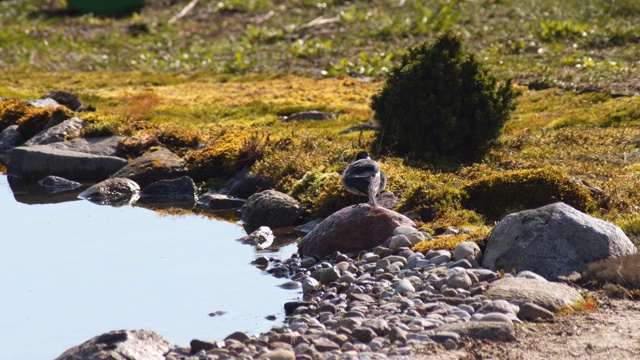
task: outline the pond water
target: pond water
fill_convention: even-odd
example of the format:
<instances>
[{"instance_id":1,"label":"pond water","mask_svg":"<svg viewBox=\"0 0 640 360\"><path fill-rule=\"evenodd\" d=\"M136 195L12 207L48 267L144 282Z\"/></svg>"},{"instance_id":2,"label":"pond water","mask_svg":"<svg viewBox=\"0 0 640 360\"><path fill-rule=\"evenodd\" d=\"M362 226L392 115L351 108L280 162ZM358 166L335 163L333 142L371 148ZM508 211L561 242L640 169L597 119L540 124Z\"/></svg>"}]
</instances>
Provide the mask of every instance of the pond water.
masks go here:
<instances>
[{"instance_id":1,"label":"pond water","mask_svg":"<svg viewBox=\"0 0 640 360\"><path fill-rule=\"evenodd\" d=\"M23 194L14 194L5 175L0 175L0 339L0 359L53 359L69 348L110 330L151 328L177 345L188 345L191 339L220 340L238 329L253 334L263 333L284 319L284 302L302 297L298 290L285 290L278 287L285 280L275 278L250 265L251 260L261 256L287 258L296 250L293 243L277 250L258 251L235 240L246 234L239 225L195 215L177 216L164 216L150 210L132 206L114 207L97 205L84 200L47 203L45 194L30 198ZM208 316L217 311L227 312L219 316ZM264 318L269 315L276 315L275 322Z\"/></svg>"}]
</instances>

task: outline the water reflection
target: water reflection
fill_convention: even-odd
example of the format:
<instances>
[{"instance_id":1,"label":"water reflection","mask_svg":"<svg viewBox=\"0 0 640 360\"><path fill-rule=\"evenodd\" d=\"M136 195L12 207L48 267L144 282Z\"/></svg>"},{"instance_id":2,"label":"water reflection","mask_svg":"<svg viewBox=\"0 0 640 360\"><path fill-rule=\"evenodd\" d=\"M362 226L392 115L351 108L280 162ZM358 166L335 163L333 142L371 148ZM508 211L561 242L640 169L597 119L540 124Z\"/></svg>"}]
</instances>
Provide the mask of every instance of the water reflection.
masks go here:
<instances>
[{"instance_id":1,"label":"water reflection","mask_svg":"<svg viewBox=\"0 0 640 360\"><path fill-rule=\"evenodd\" d=\"M188 345L190 339L219 340L234 331L241 330L254 334L266 331L284 318L283 303L301 297L300 292L278 288L283 280L268 275L251 265L251 261L261 256L287 258L295 251L295 238L263 252L234 240L246 235L240 225L197 215L167 216L136 206L111 207L94 205L86 201L77 201L76 195L86 187L64 193L48 194L36 183L21 183L0 174L0 222L2 250L0 254L0 306L3 314L0 319L0 359L52 359L70 347L110 330L152 328L178 345ZM35 339L39 346L32 346Z\"/></svg>"}]
</instances>

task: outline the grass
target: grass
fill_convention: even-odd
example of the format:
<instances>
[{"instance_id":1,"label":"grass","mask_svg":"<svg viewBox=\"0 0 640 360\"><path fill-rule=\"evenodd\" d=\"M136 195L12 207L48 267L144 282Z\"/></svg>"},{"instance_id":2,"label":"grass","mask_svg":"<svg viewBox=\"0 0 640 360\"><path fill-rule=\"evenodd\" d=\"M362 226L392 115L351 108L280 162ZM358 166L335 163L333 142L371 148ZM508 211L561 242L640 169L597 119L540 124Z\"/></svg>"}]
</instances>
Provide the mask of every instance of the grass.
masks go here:
<instances>
[{"instance_id":1,"label":"grass","mask_svg":"<svg viewBox=\"0 0 640 360\"><path fill-rule=\"evenodd\" d=\"M115 133L126 136L121 145L132 156L158 145L169 146L190 160L193 169L211 184L220 184L241 166L252 165L255 171L275 180L277 189L293 194L315 215L326 214L355 199L343 191L336 178L359 150L371 147L373 131L340 135L340 131L371 119L370 98L381 88L385 73L405 51L406 46L434 38L438 31L449 29L465 35L465 45L500 79L513 78L523 93L493 150L478 163L449 172L437 170L429 163L412 163L386 153L378 160L389 177L389 189L400 198L402 211L416 211L423 217L422 228L434 233L450 227L470 227L485 235L494 222L464 206L464 186L478 179L516 171L554 168L589 185L598 207L590 213L620 225L635 243L640 245L640 97L631 95L639 91L638 54L640 47L640 6L636 0L566 0L561 7L551 0L436 1L292 0L268 0L199 2L195 9L171 25L167 22L189 2L185 0L148 0L140 12L112 17L70 13L62 1L7 0L0 2L0 97L27 99L39 97L51 90L65 90L79 95L85 106L93 106L97 111L81 115L90 120L85 136ZM313 109L338 114L338 119L282 122L277 117ZM199 151L193 150L194 143L209 145Z\"/></svg>"}]
</instances>

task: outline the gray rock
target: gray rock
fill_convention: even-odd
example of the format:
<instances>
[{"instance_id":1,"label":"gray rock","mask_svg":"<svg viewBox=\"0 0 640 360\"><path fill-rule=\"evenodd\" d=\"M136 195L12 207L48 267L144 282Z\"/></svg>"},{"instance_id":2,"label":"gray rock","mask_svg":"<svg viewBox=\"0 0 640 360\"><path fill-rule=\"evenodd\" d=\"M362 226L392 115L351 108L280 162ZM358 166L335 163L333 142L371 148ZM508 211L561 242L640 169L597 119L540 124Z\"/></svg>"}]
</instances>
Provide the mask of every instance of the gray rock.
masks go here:
<instances>
[{"instance_id":1,"label":"gray rock","mask_svg":"<svg viewBox=\"0 0 640 360\"><path fill-rule=\"evenodd\" d=\"M464 259L469 260L474 260L478 263L480 263L482 259L482 254L480 249L478 245L474 242L466 241L461 243L457 245L454 251L454 257L456 260L460 260Z\"/></svg>"},{"instance_id":2,"label":"gray rock","mask_svg":"<svg viewBox=\"0 0 640 360\"><path fill-rule=\"evenodd\" d=\"M48 176L44 178L39 180L38 179L38 184L44 188L47 193L53 194L76 189L82 186L82 184L78 182L70 180L56 176Z\"/></svg>"},{"instance_id":3,"label":"gray rock","mask_svg":"<svg viewBox=\"0 0 640 360\"><path fill-rule=\"evenodd\" d=\"M10 156L13 149L18 146L25 142L23 135L17 130L19 126L15 125L11 125L3 130L0 134L0 161L8 164L10 160Z\"/></svg>"},{"instance_id":4,"label":"gray rock","mask_svg":"<svg viewBox=\"0 0 640 360\"><path fill-rule=\"evenodd\" d=\"M268 226L274 229L292 226L299 219L303 212L303 210L296 200L286 194L273 190L268 190L251 195L242 208L242 218L245 228L253 229L262 226Z\"/></svg>"},{"instance_id":5,"label":"gray rock","mask_svg":"<svg viewBox=\"0 0 640 360\"><path fill-rule=\"evenodd\" d=\"M356 327L353 331L353 336L364 343L370 343L372 339L376 337L376 333L371 329L367 327Z\"/></svg>"},{"instance_id":6,"label":"gray rock","mask_svg":"<svg viewBox=\"0 0 640 360\"><path fill-rule=\"evenodd\" d=\"M310 233L305 236L299 245L299 253L303 255L323 257L337 251L344 253L356 252L377 247L391 237L395 228L399 226L414 226L413 222L397 212L380 207L373 208L367 204L360 204L344 208L331 215L324 220Z\"/></svg>"},{"instance_id":7,"label":"gray rock","mask_svg":"<svg viewBox=\"0 0 640 360\"><path fill-rule=\"evenodd\" d=\"M71 348L55 359L58 360L128 360L130 359L161 360L165 359L165 354L172 350L175 346L162 336L149 329L133 330L134 331L125 330L113 331L96 337L78 346Z\"/></svg>"},{"instance_id":8,"label":"gray rock","mask_svg":"<svg viewBox=\"0 0 640 360\"><path fill-rule=\"evenodd\" d=\"M311 277L310 277L308 278L307 278L302 281L302 285L303 293L307 294L317 289L319 285L319 282L315 279Z\"/></svg>"},{"instance_id":9,"label":"gray rock","mask_svg":"<svg viewBox=\"0 0 640 360\"><path fill-rule=\"evenodd\" d=\"M103 156L112 156L116 157L118 154L118 144L121 138L120 136L107 136L105 137L77 138L66 141L62 141L46 144L46 146L54 149L84 153Z\"/></svg>"},{"instance_id":10,"label":"gray rock","mask_svg":"<svg viewBox=\"0 0 640 360\"><path fill-rule=\"evenodd\" d=\"M59 124L46 129L35 135L25 142L25 146L42 145L64 141L69 138L76 138L80 136L80 132L84 125L84 121L77 117L73 117L73 118L65 120Z\"/></svg>"},{"instance_id":11,"label":"gray rock","mask_svg":"<svg viewBox=\"0 0 640 360\"><path fill-rule=\"evenodd\" d=\"M459 272L447 278L447 284L452 287L455 288L467 289L472 285L472 281L468 274L465 272Z\"/></svg>"},{"instance_id":12,"label":"gray rock","mask_svg":"<svg viewBox=\"0 0 640 360\"><path fill-rule=\"evenodd\" d=\"M524 278L533 279L541 281L547 281L545 278L531 271L525 270L526 271L522 271L516 274L516 277L520 278Z\"/></svg>"},{"instance_id":13,"label":"gray rock","mask_svg":"<svg viewBox=\"0 0 640 360\"><path fill-rule=\"evenodd\" d=\"M223 210L240 209L244 204L246 200L227 195L208 192L199 197L197 202L199 206L206 210L212 211Z\"/></svg>"},{"instance_id":14,"label":"gray rock","mask_svg":"<svg viewBox=\"0 0 640 360\"><path fill-rule=\"evenodd\" d=\"M499 312L491 312L483 314L477 313L470 318L475 321L486 322L502 322L510 324L513 324L513 319L507 314Z\"/></svg>"},{"instance_id":15,"label":"gray rock","mask_svg":"<svg viewBox=\"0 0 640 360\"><path fill-rule=\"evenodd\" d=\"M188 175L173 179L166 179L157 181L145 187L140 193L141 200L152 201L160 201L183 200L189 201L195 203L197 195L197 188L193 180Z\"/></svg>"},{"instance_id":16,"label":"gray rock","mask_svg":"<svg viewBox=\"0 0 640 360\"><path fill-rule=\"evenodd\" d=\"M472 321L470 322L448 324L441 326L438 331L454 332L462 336L480 340L484 339L498 341L516 341L515 330L514 325L506 322L478 322Z\"/></svg>"},{"instance_id":17,"label":"gray rock","mask_svg":"<svg viewBox=\"0 0 640 360\"><path fill-rule=\"evenodd\" d=\"M55 100L51 98L41 98L43 99L39 99L27 100L24 102L32 106L41 108L48 107L56 107L56 108L61 105Z\"/></svg>"},{"instance_id":18,"label":"gray rock","mask_svg":"<svg viewBox=\"0 0 640 360\"><path fill-rule=\"evenodd\" d=\"M59 104L65 106L70 109L74 111L83 111L84 107L81 102L79 98L74 94L64 91L59 90L55 90L47 93L43 96L43 100L47 98L55 100Z\"/></svg>"},{"instance_id":19,"label":"gray rock","mask_svg":"<svg viewBox=\"0 0 640 360\"><path fill-rule=\"evenodd\" d=\"M14 148L11 154L11 159L8 168L8 174L14 176L24 179L39 179L51 175L58 176L74 180L101 180L106 178L120 169L128 163L125 160L117 157L88 154L75 151L59 150L52 147L55 143L50 145L22 146Z\"/></svg>"},{"instance_id":20,"label":"gray rock","mask_svg":"<svg viewBox=\"0 0 640 360\"><path fill-rule=\"evenodd\" d=\"M162 148L156 151L151 151L133 160L127 165L111 176L112 178L121 177L128 178L134 181L144 188L152 183L160 180L177 178L185 175L185 164L182 159L167 149Z\"/></svg>"},{"instance_id":21,"label":"gray rock","mask_svg":"<svg viewBox=\"0 0 640 360\"><path fill-rule=\"evenodd\" d=\"M540 208L507 215L493 230L488 239L483 262L483 266L492 270L504 269L506 272L528 270L532 271L549 280L554 280L559 276L567 275L575 271L582 272L590 263L602 259L635 253L637 249L619 227L600 219L589 216L563 203L554 203Z\"/></svg>"},{"instance_id":22,"label":"gray rock","mask_svg":"<svg viewBox=\"0 0 640 360\"><path fill-rule=\"evenodd\" d=\"M518 316L526 320L534 321L540 319L547 320L554 319L554 314L550 311L534 303L525 303L520 306L520 311L518 312Z\"/></svg>"},{"instance_id":23,"label":"gray rock","mask_svg":"<svg viewBox=\"0 0 640 360\"><path fill-rule=\"evenodd\" d=\"M134 181L124 178L115 178L105 180L88 188L79 194L78 198L84 199L101 205L123 205L132 203L137 199L140 188Z\"/></svg>"},{"instance_id":24,"label":"gray rock","mask_svg":"<svg viewBox=\"0 0 640 360\"><path fill-rule=\"evenodd\" d=\"M551 311L555 311L560 308L573 305L584 300L580 293L568 285L554 282L545 282L533 279L519 278L506 278L492 282L484 295L491 299L504 299L508 301L517 301L526 302L530 301Z\"/></svg>"},{"instance_id":25,"label":"gray rock","mask_svg":"<svg viewBox=\"0 0 640 360\"><path fill-rule=\"evenodd\" d=\"M409 293L413 293L415 292L415 288L414 287L409 280L405 279L402 279L398 284L396 287L396 291L401 294Z\"/></svg>"},{"instance_id":26,"label":"gray rock","mask_svg":"<svg viewBox=\"0 0 640 360\"><path fill-rule=\"evenodd\" d=\"M389 248L394 252L398 250L399 248L404 247L410 247L413 245L405 235L393 235L389 240Z\"/></svg>"},{"instance_id":27,"label":"gray rock","mask_svg":"<svg viewBox=\"0 0 640 360\"><path fill-rule=\"evenodd\" d=\"M220 193L234 197L245 199L258 192L273 188L275 184L272 181L265 178L252 172L250 166L247 166L229 180L227 182L221 190L220 188Z\"/></svg>"},{"instance_id":28,"label":"gray rock","mask_svg":"<svg viewBox=\"0 0 640 360\"><path fill-rule=\"evenodd\" d=\"M445 331L440 330L439 331L435 333L432 337L434 341L443 343L447 340L452 340L456 342L460 339L460 335L458 333L450 331L444 330Z\"/></svg>"},{"instance_id":29,"label":"gray rock","mask_svg":"<svg viewBox=\"0 0 640 360\"><path fill-rule=\"evenodd\" d=\"M407 332L405 331L401 328L397 326L395 326L390 330L389 335L389 340L392 342L398 341L404 345L407 341Z\"/></svg>"}]
</instances>

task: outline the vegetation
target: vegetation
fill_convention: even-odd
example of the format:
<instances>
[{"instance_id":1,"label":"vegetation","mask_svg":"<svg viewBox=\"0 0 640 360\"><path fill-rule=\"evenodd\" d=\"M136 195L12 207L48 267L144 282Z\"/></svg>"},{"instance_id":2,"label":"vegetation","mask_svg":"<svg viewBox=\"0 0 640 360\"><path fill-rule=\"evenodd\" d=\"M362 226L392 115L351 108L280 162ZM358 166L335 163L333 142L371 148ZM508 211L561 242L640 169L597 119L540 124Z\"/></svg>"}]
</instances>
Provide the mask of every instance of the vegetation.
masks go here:
<instances>
[{"instance_id":1,"label":"vegetation","mask_svg":"<svg viewBox=\"0 0 640 360\"><path fill-rule=\"evenodd\" d=\"M466 193L465 205L481 214L491 221L499 220L506 214L526 209L531 209L561 201L581 211L587 212L595 210L595 204L586 188L573 180L559 169L547 168L543 169L510 171L503 173L489 176L473 181L462 188Z\"/></svg>"},{"instance_id":2,"label":"vegetation","mask_svg":"<svg viewBox=\"0 0 640 360\"><path fill-rule=\"evenodd\" d=\"M444 163L468 163L481 159L491 142L495 140L514 109L514 101L519 92L512 87L511 80L498 84L494 76L488 74L486 68L464 49L463 38L447 31L432 43L425 42L410 48L388 75L380 92L373 96L371 106L380 125L374 143L374 153L389 151L395 154L423 160L438 166Z\"/></svg>"},{"instance_id":3,"label":"vegetation","mask_svg":"<svg viewBox=\"0 0 640 360\"><path fill-rule=\"evenodd\" d=\"M451 1L279 0L199 2L193 10L172 24L168 21L182 10L188 0L147 0L140 12L113 17L73 14L66 10L64 1L0 0L0 96L10 100L0 102L0 129L16 123L31 110L17 99L36 99L55 89L77 94L90 111L78 113L87 123L81 136L122 135L121 152L132 157L159 146L169 147L186 159L193 177L214 187L243 167L251 165L253 171L275 181L277 189L293 195L306 206L310 216L321 216L360 199L344 192L337 178L359 150L372 148L376 133L370 130L340 135L342 131L372 119L371 99L383 86L382 80L403 57L410 58L407 48L425 42L430 45L442 31L464 35L464 46L500 84L512 77L515 89L523 92L511 117L505 123L493 147L478 160L451 171L385 152L376 157L389 178L388 189L400 199L399 211L413 211L420 216L419 227L435 235L450 227L474 229L472 240L481 243L496 219L510 209L538 205L524 199L507 204L502 192L489 200L478 200L501 182L513 185L517 176L539 178L537 191L548 199L576 199L574 205L620 226L635 244L640 244L640 100L637 56L640 45L640 6L636 0L566 0L561 7L554 0ZM311 109L339 115L335 119L281 122L278 118ZM48 123L24 121L29 133Z\"/></svg>"},{"instance_id":4,"label":"vegetation","mask_svg":"<svg viewBox=\"0 0 640 360\"><path fill-rule=\"evenodd\" d=\"M619 294L612 297L624 297L632 293L622 292L626 295L620 296L620 289L616 286L621 286L627 289L632 290L637 294L640 289L640 254L633 254L616 258L606 259L590 264L583 274L582 281L587 285L599 288L605 288L609 294Z\"/></svg>"}]
</instances>

